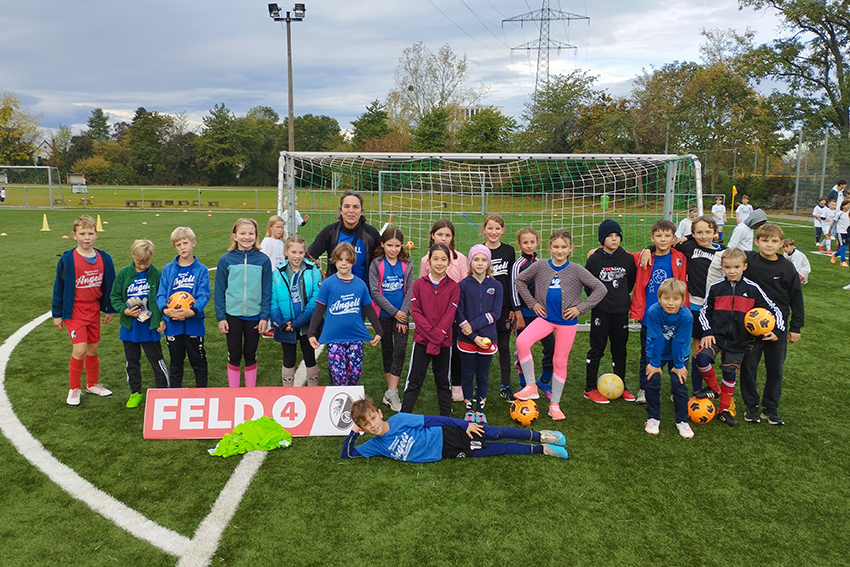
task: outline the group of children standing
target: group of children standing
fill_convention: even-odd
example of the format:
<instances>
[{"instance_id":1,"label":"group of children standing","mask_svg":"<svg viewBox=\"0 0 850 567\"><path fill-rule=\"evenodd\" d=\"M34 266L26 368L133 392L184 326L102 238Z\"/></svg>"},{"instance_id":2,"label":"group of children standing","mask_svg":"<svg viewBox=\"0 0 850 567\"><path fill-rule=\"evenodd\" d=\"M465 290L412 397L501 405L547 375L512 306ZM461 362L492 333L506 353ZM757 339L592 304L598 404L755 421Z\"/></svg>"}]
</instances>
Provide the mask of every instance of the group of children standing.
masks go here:
<instances>
[{"instance_id":1,"label":"group of children standing","mask_svg":"<svg viewBox=\"0 0 850 567\"><path fill-rule=\"evenodd\" d=\"M296 234L283 239L283 220L272 216L261 252L256 222L240 218L233 227L230 248L218 262L214 301L219 330L228 337L228 385L250 387L256 386L258 338L268 327L283 350L282 385L294 386L297 344L301 346L309 386L319 385L315 349L326 344L332 384L357 384L362 369L363 341L380 344L387 388L382 401L395 412L412 413L428 370L432 366L440 415L450 417L454 387L465 405L465 421L485 424L491 360L499 354L501 397L508 401L538 399L541 391L550 399L548 414L556 421L565 417L560 404L579 315L590 312L590 336L584 397L599 404L609 403L595 388L600 361L610 341L614 372L625 381L629 317L641 322L641 358L637 396L626 387L623 399L647 404L646 432L659 433L661 368L670 367L677 428L683 437L694 436L687 422L687 358L692 355L693 392L698 396L721 399L720 421L737 426L730 408L737 370L741 368L746 421L782 424L778 408L786 341L798 341L803 315L800 282L792 265L778 254L783 234L777 225L763 225L757 232L758 253L724 251L715 241L719 229L711 215L692 219L689 236L677 240L673 223L659 220L651 228L652 247L638 254L622 249L623 231L617 222L605 219L598 228L600 247L590 253L585 267L571 261L572 236L558 229L548 237L549 260L538 260L539 235L528 227L516 235L521 254L501 241L506 226L500 214L490 214L482 224L483 243L472 246L467 256L456 250L454 225L442 218L431 229L428 253L422 260L416 281L401 230L390 226L381 235L364 279L354 274L359 255L352 242L341 241L329 255L334 273L325 280L304 239ZM178 256L160 272L151 265L154 244L140 239L131 246L132 263L115 275L110 255L94 248L97 232L92 218L85 215L75 220L73 236L78 246L60 259L54 291L54 324L68 329L74 346L69 367L69 405L79 405L82 368L86 369L87 393L111 395L98 381L97 349L101 312L120 313L131 395L127 407L142 403L140 357L142 349L152 364L157 387L182 387L183 361L188 354L197 387L207 386L204 308L211 298L209 271L194 257L195 235L187 226L175 229L170 238ZM743 315L753 306L767 306L776 313L777 331L756 342L743 333ZM515 330L520 389L514 394L511 387L510 333ZM766 353L767 379L764 396L759 401L755 377L762 351ZM399 390L411 319L414 324L413 349L402 394ZM191 307L169 308L168 300L175 292L185 292L195 299ZM536 373L530 349L535 342L543 343L542 373ZM159 345L160 332L165 334L171 360L167 369ZM711 365L721 353L723 379L719 385ZM369 334L363 318L369 319L376 336Z\"/></svg>"}]
</instances>

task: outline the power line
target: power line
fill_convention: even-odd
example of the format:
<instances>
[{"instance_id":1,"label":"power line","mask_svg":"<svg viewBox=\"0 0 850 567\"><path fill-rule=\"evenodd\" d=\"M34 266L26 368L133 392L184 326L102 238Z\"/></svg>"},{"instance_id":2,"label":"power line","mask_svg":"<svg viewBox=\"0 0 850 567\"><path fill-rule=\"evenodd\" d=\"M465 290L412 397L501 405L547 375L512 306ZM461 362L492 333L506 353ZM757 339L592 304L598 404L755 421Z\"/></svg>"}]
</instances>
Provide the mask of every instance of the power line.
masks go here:
<instances>
[{"instance_id":1,"label":"power line","mask_svg":"<svg viewBox=\"0 0 850 567\"><path fill-rule=\"evenodd\" d=\"M456 27L467 36L483 47L497 54L502 55L501 53L497 51L486 45L476 38L469 33L463 28L453 20L441 9L435 4L433 0L429 0L429 3L433 6Z\"/></svg>"}]
</instances>

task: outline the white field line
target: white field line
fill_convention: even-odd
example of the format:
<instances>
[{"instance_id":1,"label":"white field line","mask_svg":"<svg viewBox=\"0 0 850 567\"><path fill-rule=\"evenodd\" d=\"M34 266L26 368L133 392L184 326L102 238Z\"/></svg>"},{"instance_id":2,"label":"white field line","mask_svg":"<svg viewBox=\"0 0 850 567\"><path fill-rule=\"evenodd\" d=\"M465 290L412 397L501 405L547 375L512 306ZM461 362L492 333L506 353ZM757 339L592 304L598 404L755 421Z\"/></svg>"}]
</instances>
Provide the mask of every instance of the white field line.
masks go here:
<instances>
[{"instance_id":1,"label":"white field line","mask_svg":"<svg viewBox=\"0 0 850 567\"><path fill-rule=\"evenodd\" d=\"M159 525L93 485L84 479L75 471L59 461L36 440L19 420L13 409L5 389L6 368L12 353L21 340L39 325L52 317L49 312L24 325L9 337L0 348L0 429L22 456L70 495L86 505L135 537L149 543L157 549L180 558L179 567L201 567L209 565L226 527L231 520L254 476L265 459L266 452L252 452L245 455L215 502L210 513L201 523L192 539Z\"/></svg>"}]
</instances>

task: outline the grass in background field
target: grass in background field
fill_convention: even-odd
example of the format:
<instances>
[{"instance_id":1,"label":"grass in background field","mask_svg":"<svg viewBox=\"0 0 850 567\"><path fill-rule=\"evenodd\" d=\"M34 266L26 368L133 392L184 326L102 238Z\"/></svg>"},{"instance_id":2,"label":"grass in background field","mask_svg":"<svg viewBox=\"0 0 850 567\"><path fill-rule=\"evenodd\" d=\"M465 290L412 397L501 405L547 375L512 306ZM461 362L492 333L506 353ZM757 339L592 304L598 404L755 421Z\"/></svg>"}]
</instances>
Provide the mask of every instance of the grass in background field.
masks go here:
<instances>
[{"instance_id":1,"label":"grass in background field","mask_svg":"<svg viewBox=\"0 0 850 567\"><path fill-rule=\"evenodd\" d=\"M644 434L645 407L616 401L604 407L582 399L587 333L578 333L562 405L568 419L556 424L544 415L534 427L561 429L567 434L569 462L543 457L468 459L421 465L397 463L383 459L341 461L341 438L297 438L291 448L270 452L222 540L212 565L512 565L520 562L531 565L838 565L846 562L849 493L846 469L850 456L844 398L847 387L845 338L850 330L844 311L850 294L840 289L850 280L850 272L818 255L809 255L814 270L804 290L807 314L802 341L789 347L781 412L787 427L744 424L734 430L718 422L694 427L697 436L689 442L676 435L671 404L662 396L662 432L656 439ZM116 393L100 400L86 395L79 409L66 406L69 339L46 322L29 335L13 353L5 386L20 419L48 450L100 488L164 526L190 537L240 460L208 457L212 441L143 441L142 411L123 408L129 391L124 380L124 360L116 322L104 327L100 350L102 381ZM176 561L129 535L59 490L0 437L0 477L6 481L0 496L3 566L58 565L174 565ZM0 309L0 341L30 320L49 310L56 262L73 241L60 239L80 211L47 211L52 232L40 232L43 211L0 210ZM128 245L136 238L150 238L158 247L153 263L160 268L174 256L168 237L175 225L191 225L198 235L197 256L212 268L226 248L236 212L197 213L101 211L105 229L96 245L111 253L118 269L129 263ZM225 340L215 329L212 305L206 310L211 385L225 386ZM280 385L281 348L273 340L260 341L259 385ZM367 347L362 381L368 395L379 400L385 388L379 349ZM498 398L498 375L494 366L487 415L493 425L509 425L508 406ZM433 383L426 381L416 412L437 412ZM628 385L636 390L638 336L630 337ZM809 224L785 230L804 249L814 236ZM308 240L326 221L307 224ZM150 370L143 361L144 385L153 386ZM323 385L328 382L326 358L320 357ZM640 233L640 222L623 224L626 231ZM513 226L526 220L517 213L508 221ZM417 243L415 259L425 247Z\"/></svg>"}]
</instances>

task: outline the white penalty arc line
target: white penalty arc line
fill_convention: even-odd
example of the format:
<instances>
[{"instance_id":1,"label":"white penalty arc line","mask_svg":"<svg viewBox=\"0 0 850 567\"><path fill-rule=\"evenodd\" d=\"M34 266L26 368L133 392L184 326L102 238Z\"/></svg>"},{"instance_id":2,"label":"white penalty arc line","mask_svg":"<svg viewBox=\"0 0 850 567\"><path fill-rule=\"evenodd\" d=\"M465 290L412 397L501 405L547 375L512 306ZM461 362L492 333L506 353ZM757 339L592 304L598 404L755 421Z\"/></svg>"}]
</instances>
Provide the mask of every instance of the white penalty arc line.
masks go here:
<instances>
[{"instance_id":1,"label":"white penalty arc line","mask_svg":"<svg viewBox=\"0 0 850 567\"><path fill-rule=\"evenodd\" d=\"M213 505L210 514L201 522L192 539L163 527L86 481L74 470L58 460L27 430L15 413L5 388L6 369L12 353L19 343L33 330L52 316L50 311L24 325L9 337L0 347L0 429L21 455L69 494L132 535L149 543L157 549L180 558L178 567L201 567L209 565L225 529L233 517L254 476L265 459L267 453L260 451L245 454Z\"/></svg>"}]
</instances>

